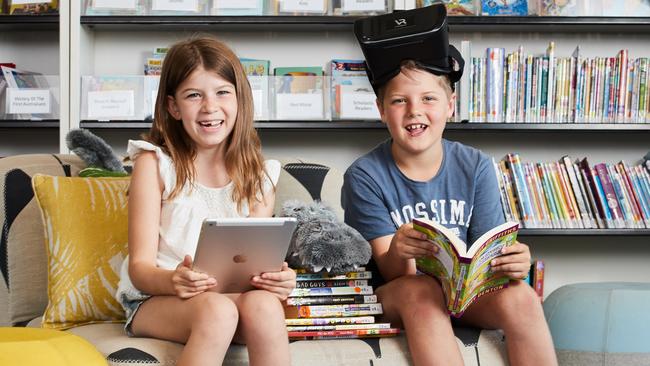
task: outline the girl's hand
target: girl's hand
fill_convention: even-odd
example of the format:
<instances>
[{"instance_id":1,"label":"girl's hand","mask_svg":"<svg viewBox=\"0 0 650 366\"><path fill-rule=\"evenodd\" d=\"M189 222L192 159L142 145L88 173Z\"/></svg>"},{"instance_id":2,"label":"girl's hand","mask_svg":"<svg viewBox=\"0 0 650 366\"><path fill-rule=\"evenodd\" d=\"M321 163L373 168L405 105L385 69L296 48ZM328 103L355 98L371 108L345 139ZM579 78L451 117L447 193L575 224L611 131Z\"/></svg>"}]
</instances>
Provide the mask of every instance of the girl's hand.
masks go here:
<instances>
[{"instance_id":1,"label":"girl's hand","mask_svg":"<svg viewBox=\"0 0 650 366\"><path fill-rule=\"evenodd\" d=\"M501 256L492 260L491 264L493 271L501 272L513 279L524 279L528 274L531 264L531 257L529 247L525 244L518 242L514 244L503 248Z\"/></svg>"},{"instance_id":2,"label":"girl's hand","mask_svg":"<svg viewBox=\"0 0 650 366\"><path fill-rule=\"evenodd\" d=\"M430 255L438 252L438 246L429 241L427 235L414 229L412 223L408 223L399 227L392 239L390 250L394 251L399 258L406 259L416 258Z\"/></svg>"},{"instance_id":3,"label":"girl's hand","mask_svg":"<svg viewBox=\"0 0 650 366\"><path fill-rule=\"evenodd\" d=\"M284 302L296 285L296 273L288 267L288 263L284 262L281 270L277 272L269 272L263 273L259 276L254 276L251 280L251 284L257 288L266 290L274 294L279 299Z\"/></svg>"},{"instance_id":4,"label":"girl's hand","mask_svg":"<svg viewBox=\"0 0 650 366\"><path fill-rule=\"evenodd\" d=\"M175 295L183 299L187 299L197 295L217 285L216 279L204 273L200 273L192 270L192 256L186 255L181 263L179 263L172 276L172 282Z\"/></svg>"}]
</instances>

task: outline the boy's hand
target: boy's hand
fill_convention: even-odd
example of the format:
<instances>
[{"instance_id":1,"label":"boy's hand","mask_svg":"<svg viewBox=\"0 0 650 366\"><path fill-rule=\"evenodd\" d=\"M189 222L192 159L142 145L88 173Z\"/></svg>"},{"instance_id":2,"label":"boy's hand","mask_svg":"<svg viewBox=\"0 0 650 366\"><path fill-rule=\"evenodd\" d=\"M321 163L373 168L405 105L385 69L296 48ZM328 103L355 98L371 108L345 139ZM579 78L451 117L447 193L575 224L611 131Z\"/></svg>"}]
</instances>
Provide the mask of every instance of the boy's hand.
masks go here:
<instances>
[{"instance_id":1,"label":"boy's hand","mask_svg":"<svg viewBox=\"0 0 650 366\"><path fill-rule=\"evenodd\" d=\"M501 272L513 279L524 279L528 274L531 264L531 257L529 247L525 244L518 242L502 249L502 255L492 260L491 264L493 271Z\"/></svg>"},{"instance_id":2,"label":"boy's hand","mask_svg":"<svg viewBox=\"0 0 650 366\"><path fill-rule=\"evenodd\" d=\"M172 276L172 280L174 292L180 298L185 299L193 297L217 285L216 279L204 273L200 273L192 270L192 256L186 255L181 263L178 264Z\"/></svg>"},{"instance_id":3,"label":"boy's hand","mask_svg":"<svg viewBox=\"0 0 650 366\"><path fill-rule=\"evenodd\" d=\"M296 286L296 273L288 267L288 263L284 262L281 270L277 272L267 272L263 273L259 276L254 276L251 280L251 284L257 288L266 290L274 294L279 300L284 301Z\"/></svg>"},{"instance_id":4,"label":"boy's hand","mask_svg":"<svg viewBox=\"0 0 650 366\"><path fill-rule=\"evenodd\" d=\"M393 250L399 258L408 259L417 258L430 255L439 251L438 246L429 241L427 235L414 229L412 223L408 223L399 227L392 239L390 250Z\"/></svg>"}]
</instances>

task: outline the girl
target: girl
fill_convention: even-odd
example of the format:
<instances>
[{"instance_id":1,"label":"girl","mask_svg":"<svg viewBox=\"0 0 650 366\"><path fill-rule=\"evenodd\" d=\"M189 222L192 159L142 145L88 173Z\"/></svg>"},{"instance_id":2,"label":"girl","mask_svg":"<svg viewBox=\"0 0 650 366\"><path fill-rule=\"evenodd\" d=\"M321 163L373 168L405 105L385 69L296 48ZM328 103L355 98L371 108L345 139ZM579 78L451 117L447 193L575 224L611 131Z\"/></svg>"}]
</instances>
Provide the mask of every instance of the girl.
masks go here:
<instances>
[{"instance_id":1,"label":"girl","mask_svg":"<svg viewBox=\"0 0 650 366\"><path fill-rule=\"evenodd\" d=\"M250 281L258 289L240 294L224 294L208 291L220 279L192 271L192 257L195 251L201 222L208 217L267 217L272 215L275 197L274 188L280 173L280 164L276 161L263 161L260 150L260 141L253 127L253 110L252 93L242 66L235 54L224 44L212 38L204 37L180 42L171 47L165 59L160 80L153 125L145 141L129 141L128 154L134 163L129 200L129 259L123 264L117 296L126 311L127 320L125 328L129 335L159 338L186 344L176 365L220 365L231 341L247 344L251 364L290 365L288 343L282 303L295 286L295 273L285 264L280 272L261 274Z\"/></svg>"}]
</instances>

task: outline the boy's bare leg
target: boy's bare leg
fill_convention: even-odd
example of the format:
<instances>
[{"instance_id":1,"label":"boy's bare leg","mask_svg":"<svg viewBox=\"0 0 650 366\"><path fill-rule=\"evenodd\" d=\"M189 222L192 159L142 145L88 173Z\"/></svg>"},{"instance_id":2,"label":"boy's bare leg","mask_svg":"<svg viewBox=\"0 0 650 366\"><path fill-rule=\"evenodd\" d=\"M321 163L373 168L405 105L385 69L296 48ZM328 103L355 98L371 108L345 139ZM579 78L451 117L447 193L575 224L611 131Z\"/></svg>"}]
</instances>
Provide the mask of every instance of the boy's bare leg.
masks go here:
<instances>
[{"instance_id":1,"label":"boy's bare leg","mask_svg":"<svg viewBox=\"0 0 650 366\"><path fill-rule=\"evenodd\" d=\"M284 311L280 300L271 293L264 290L253 290L242 294L235 300L239 311L239 325L235 337L236 342L247 345L250 365L272 365L285 366L290 364L288 335L287 334Z\"/></svg>"},{"instance_id":2,"label":"boy's bare leg","mask_svg":"<svg viewBox=\"0 0 650 366\"><path fill-rule=\"evenodd\" d=\"M401 327L405 329L413 364L430 366L435 365L462 365L463 362L446 308L443 292L438 282L430 277L410 275L397 278L377 289L377 295L383 306L384 314L381 320L390 322L395 327Z\"/></svg>"},{"instance_id":3,"label":"boy's bare leg","mask_svg":"<svg viewBox=\"0 0 650 366\"><path fill-rule=\"evenodd\" d=\"M509 361L511 365L538 365L549 366L558 365L551 337L539 298L530 286L524 282L519 280L510 281L509 287L483 296L468 308L460 320L460 323L487 329L502 329L505 334Z\"/></svg>"},{"instance_id":4,"label":"boy's bare leg","mask_svg":"<svg viewBox=\"0 0 650 366\"><path fill-rule=\"evenodd\" d=\"M236 306L232 300L221 294L210 292L206 292L185 300L174 296L155 296L145 301L138 310L132 323L132 331L137 336L158 338L186 344L176 364L180 366L193 365L221 365L225 354L230 344L238 323L238 315Z\"/></svg>"}]
</instances>

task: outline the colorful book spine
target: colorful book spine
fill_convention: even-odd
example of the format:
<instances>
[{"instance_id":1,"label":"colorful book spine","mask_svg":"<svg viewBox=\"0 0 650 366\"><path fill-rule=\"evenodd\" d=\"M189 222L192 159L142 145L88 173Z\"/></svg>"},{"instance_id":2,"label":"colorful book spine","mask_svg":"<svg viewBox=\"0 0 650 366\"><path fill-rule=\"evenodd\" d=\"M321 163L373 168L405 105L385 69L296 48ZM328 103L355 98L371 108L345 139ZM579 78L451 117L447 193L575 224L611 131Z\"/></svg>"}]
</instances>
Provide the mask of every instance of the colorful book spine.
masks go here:
<instances>
[{"instance_id":1,"label":"colorful book spine","mask_svg":"<svg viewBox=\"0 0 650 366\"><path fill-rule=\"evenodd\" d=\"M372 271L352 271L344 274L338 275L332 275L325 273L298 273L296 280L299 281L324 280L334 280L357 279L372 279Z\"/></svg>"},{"instance_id":2,"label":"colorful book spine","mask_svg":"<svg viewBox=\"0 0 650 366\"><path fill-rule=\"evenodd\" d=\"M599 179L602 186L603 192L612 215L612 217L617 228L624 228L625 226L624 217L615 192L612 183L611 178L608 173L607 167L604 163L594 164L594 169L595 169Z\"/></svg>"},{"instance_id":3,"label":"colorful book spine","mask_svg":"<svg viewBox=\"0 0 650 366\"><path fill-rule=\"evenodd\" d=\"M318 325L326 325L349 324L370 324L375 322L375 316L357 316L355 317L339 317L317 318L291 318L285 319L286 326L302 326L307 325L311 326Z\"/></svg>"},{"instance_id":4,"label":"colorful book spine","mask_svg":"<svg viewBox=\"0 0 650 366\"><path fill-rule=\"evenodd\" d=\"M399 334L400 330L396 328L389 328L387 329L360 329L342 330L320 331L289 331L288 334L289 338L293 340L337 339L345 338L376 337L390 336Z\"/></svg>"},{"instance_id":5,"label":"colorful book spine","mask_svg":"<svg viewBox=\"0 0 650 366\"><path fill-rule=\"evenodd\" d=\"M343 317L357 316L378 315L383 313L382 305L379 302L374 304L366 304L324 305L289 306L285 307L285 318L320 318Z\"/></svg>"},{"instance_id":6,"label":"colorful book spine","mask_svg":"<svg viewBox=\"0 0 650 366\"><path fill-rule=\"evenodd\" d=\"M289 297L286 301L287 305L293 306L302 305L320 305L343 304L362 304L377 303L377 295L342 295L340 296L323 296L301 297Z\"/></svg>"},{"instance_id":7,"label":"colorful book spine","mask_svg":"<svg viewBox=\"0 0 650 366\"><path fill-rule=\"evenodd\" d=\"M298 281L296 287L297 288L308 288L331 287L349 287L368 286L368 280L312 280L310 281Z\"/></svg>"},{"instance_id":8,"label":"colorful book spine","mask_svg":"<svg viewBox=\"0 0 650 366\"><path fill-rule=\"evenodd\" d=\"M344 287L334 287L312 288L294 288L288 297L313 296L327 296L350 295L373 295L373 288L370 286L346 286Z\"/></svg>"},{"instance_id":9,"label":"colorful book spine","mask_svg":"<svg viewBox=\"0 0 650 366\"><path fill-rule=\"evenodd\" d=\"M287 326L287 331L318 331L341 330L368 329L386 329L391 328L390 323L373 323L371 324L353 324L331 325L316 325L294 326Z\"/></svg>"}]
</instances>

